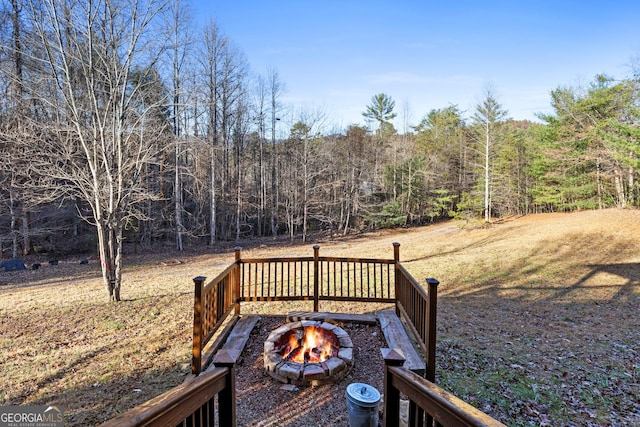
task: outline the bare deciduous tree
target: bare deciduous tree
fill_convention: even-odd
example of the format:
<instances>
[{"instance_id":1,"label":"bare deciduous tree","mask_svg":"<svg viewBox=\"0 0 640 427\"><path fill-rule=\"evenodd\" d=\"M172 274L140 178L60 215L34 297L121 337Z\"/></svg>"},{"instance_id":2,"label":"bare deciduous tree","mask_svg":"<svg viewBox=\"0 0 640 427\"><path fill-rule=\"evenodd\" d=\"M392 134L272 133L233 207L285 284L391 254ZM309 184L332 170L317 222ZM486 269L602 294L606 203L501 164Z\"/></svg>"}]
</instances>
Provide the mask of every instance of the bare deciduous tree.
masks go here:
<instances>
[{"instance_id":1,"label":"bare deciduous tree","mask_svg":"<svg viewBox=\"0 0 640 427\"><path fill-rule=\"evenodd\" d=\"M265 140L265 121L267 92L266 81L259 75L256 80L255 95L255 99L254 103L256 111L256 115L255 120L258 127L258 139L257 168L255 173L257 180L256 185L259 192L259 198L258 196L259 205L257 218L258 232L258 236L262 236L266 234L265 229L265 221L267 197L265 169L265 150L264 146Z\"/></svg>"},{"instance_id":2,"label":"bare deciduous tree","mask_svg":"<svg viewBox=\"0 0 640 427\"><path fill-rule=\"evenodd\" d=\"M163 0L101 0L86 2L47 0L31 0L29 9L44 56L37 58L46 78L42 85L33 85L33 96L46 101L55 121L41 124L37 137L38 156L34 159L52 186L85 201L91 208L91 217L87 218L96 228L103 281L110 301L119 301L121 288L123 228L128 219L137 213L136 206L148 197L142 177L146 165L154 159L154 141L163 130L146 124L153 107L137 102L147 79L140 78L134 83L130 77L136 65L147 64L143 69L152 70L152 65L157 62L159 49L157 35L152 27L158 15L167 6ZM48 88L56 88L53 92L37 93Z\"/></svg>"},{"instance_id":3,"label":"bare deciduous tree","mask_svg":"<svg viewBox=\"0 0 640 427\"><path fill-rule=\"evenodd\" d=\"M221 70L222 56L228 42L227 37L223 36L217 24L213 21L205 26L200 61L203 80L203 88L205 92L205 110L207 119L206 126L206 137L209 149L209 244L213 245L216 241L218 225L216 211L217 207L216 170L216 165L218 161L219 141L219 111Z\"/></svg>"},{"instance_id":4,"label":"bare deciduous tree","mask_svg":"<svg viewBox=\"0 0 640 427\"><path fill-rule=\"evenodd\" d=\"M321 180L321 176L328 167L326 155L326 150L322 151L321 142L322 131L326 125L326 115L318 108L316 111L300 111L299 119L293 126L291 130L291 140L294 145L291 149L292 157L291 162L298 174L299 186L300 202L300 212L302 228L302 241L306 243L312 206L322 204L314 196Z\"/></svg>"},{"instance_id":5,"label":"bare deciduous tree","mask_svg":"<svg viewBox=\"0 0 640 427\"><path fill-rule=\"evenodd\" d=\"M271 214L270 218L271 232L273 236L277 236L277 226L276 222L277 212L276 213L277 205L276 180L277 149L276 142L276 124L279 119L278 114L280 106L278 101L285 89L284 84L281 80L278 73L275 69L268 70L268 82L271 105L271 135L272 145L271 180Z\"/></svg>"}]
</instances>

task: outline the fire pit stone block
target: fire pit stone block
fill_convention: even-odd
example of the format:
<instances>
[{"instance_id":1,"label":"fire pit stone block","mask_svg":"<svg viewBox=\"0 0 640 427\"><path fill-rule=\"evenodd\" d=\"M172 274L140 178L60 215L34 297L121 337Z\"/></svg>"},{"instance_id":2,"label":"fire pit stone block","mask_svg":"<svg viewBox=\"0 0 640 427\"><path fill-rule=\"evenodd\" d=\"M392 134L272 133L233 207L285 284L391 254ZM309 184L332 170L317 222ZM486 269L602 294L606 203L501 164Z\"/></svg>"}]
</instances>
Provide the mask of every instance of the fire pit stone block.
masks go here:
<instances>
[{"instance_id":1,"label":"fire pit stone block","mask_svg":"<svg viewBox=\"0 0 640 427\"><path fill-rule=\"evenodd\" d=\"M282 360L277 353L267 353L265 357L264 358L264 363L265 369L269 372L277 372L277 370L278 364L282 362Z\"/></svg>"},{"instance_id":2,"label":"fire pit stone block","mask_svg":"<svg viewBox=\"0 0 640 427\"><path fill-rule=\"evenodd\" d=\"M280 375L290 379L296 380L300 378L301 375L300 364L286 363L279 368L278 372Z\"/></svg>"},{"instance_id":3,"label":"fire pit stone block","mask_svg":"<svg viewBox=\"0 0 640 427\"><path fill-rule=\"evenodd\" d=\"M353 366L353 348L341 348L338 353L338 358L346 362L349 366Z\"/></svg>"},{"instance_id":4,"label":"fire pit stone block","mask_svg":"<svg viewBox=\"0 0 640 427\"><path fill-rule=\"evenodd\" d=\"M302 322L298 321L298 322L289 323L281 326L274 330L273 330L269 336L269 338L274 337L274 338L282 335L292 329L297 329L302 327Z\"/></svg>"},{"instance_id":5,"label":"fire pit stone block","mask_svg":"<svg viewBox=\"0 0 640 427\"><path fill-rule=\"evenodd\" d=\"M352 341L346 332L342 328L338 328L333 331L335 335L338 339L341 347L349 347L349 348L353 347L353 345Z\"/></svg>"},{"instance_id":6,"label":"fire pit stone block","mask_svg":"<svg viewBox=\"0 0 640 427\"><path fill-rule=\"evenodd\" d=\"M265 353L274 351L275 345L273 341L268 339L264 344L264 351Z\"/></svg>"},{"instance_id":7,"label":"fire pit stone block","mask_svg":"<svg viewBox=\"0 0 640 427\"><path fill-rule=\"evenodd\" d=\"M345 369L347 365L345 360L336 357L332 357L322 363L328 368L328 373L331 377Z\"/></svg>"},{"instance_id":8,"label":"fire pit stone block","mask_svg":"<svg viewBox=\"0 0 640 427\"><path fill-rule=\"evenodd\" d=\"M324 322L320 324L320 327L328 331L335 331L335 330L337 327L337 325L331 323L325 322Z\"/></svg>"},{"instance_id":9,"label":"fire pit stone block","mask_svg":"<svg viewBox=\"0 0 640 427\"><path fill-rule=\"evenodd\" d=\"M333 331L337 338L348 337L348 335L346 331L344 329L340 328L335 328L334 331Z\"/></svg>"},{"instance_id":10,"label":"fire pit stone block","mask_svg":"<svg viewBox=\"0 0 640 427\"><path fill-rule=\"evenodd\" d=\"M305 366L303 375L303 379L306 381L320 380L325 378L325 370L320 365L316 364L310 364Z\"/></svg>"},{"instance_id":11,"label":"fire pit stone block","mask_svg":"<svg viewBox=\"0 0 640 427\"><path fill-rule=\"evenodd\" d=\"M340 346L342 348L351 348L354 346L353 345L352 341L349 336L340 336L342 337L338 337Z\"/></svg>"}]
</instances>

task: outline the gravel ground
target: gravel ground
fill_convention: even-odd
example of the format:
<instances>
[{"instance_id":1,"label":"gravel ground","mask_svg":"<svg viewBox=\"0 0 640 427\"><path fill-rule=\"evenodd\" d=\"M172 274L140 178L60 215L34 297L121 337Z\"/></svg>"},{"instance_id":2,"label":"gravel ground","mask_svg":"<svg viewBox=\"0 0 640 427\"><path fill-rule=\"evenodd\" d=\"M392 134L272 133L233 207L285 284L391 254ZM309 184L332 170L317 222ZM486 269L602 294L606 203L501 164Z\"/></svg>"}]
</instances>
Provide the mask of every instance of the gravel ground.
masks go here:
<instances>
[{"instance_id":1,"label":"gravel ground","mask_svg":"<svg viewBox=\"0 0 640 427\"><path fill-rule=\"evenodd\" d=\"M350 335L354 346L354 366L346 377L336 383L317 387L296 387L291 391L282 389L283 383L278 382L266 373L263 366L263 344L271 331L284 323L286 319L274 317L262 317L254 329L236 370L237 426L276 426L280 427L323 426L348 426L348 419L345 392L348 385L355 382L370 384L383 393L384 362L379 349L387 346L379 325L368 325L349 323L339 325Z\"/></svg>"}]
</instances>

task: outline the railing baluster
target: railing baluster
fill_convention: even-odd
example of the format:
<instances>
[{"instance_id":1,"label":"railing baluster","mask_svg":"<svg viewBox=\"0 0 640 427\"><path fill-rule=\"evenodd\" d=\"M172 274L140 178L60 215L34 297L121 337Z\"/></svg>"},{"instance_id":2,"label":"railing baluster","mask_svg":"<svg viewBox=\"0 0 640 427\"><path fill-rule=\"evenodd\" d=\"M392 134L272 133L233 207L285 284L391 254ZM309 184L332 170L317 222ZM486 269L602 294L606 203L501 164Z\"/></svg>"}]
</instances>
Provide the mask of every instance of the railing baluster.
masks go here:
<instances>
[{"instance_id":1,"label":"railing baluster","mask_svg":"<svg viewBox=\"0 0 640 427\"><path fill-rule=\"evenodd\" d=\"M302 295L302 291L298 292L298 262L294 262L293 266L294 268L294 273L293 271L294 277L294 292L296 296L300 296Z\"/></svg>"},{"instance_id":2,"label":"railing baluster","mask_svg":"<svg viewBox=\"0 0 640 427\"><path fill-rule=\"evenodd\" d=\"M241 265L240 282L241 280L241 298L249 297L250 298L251 297L251 293L250 288L247 292L246 287L246 266L243 262ZM250 270L250 265L249 267L249 272Z\"/></svg>"},{"instance_id":3,"label":"railing baluster","mask_svg":"<svg viewBox=\"0 0 640 427\"><path fill-rule=\"evenodd\" d=\"M267 287L268 291L267 291L269 296L273 296L277 293L277 289L273 282L272 281L272 264L269 262L266 263L267 271L267 283L268 283Z\"/></svg>"},{"instance_id":4,"label":"railing baluster","mask_svg":"<svg viewBox=\"0 0 640 427\"><path fill-rule=\"evenodd\" d=\"M253 277L250 282L249 285L253 290L253 296L256 297L258 296L258 290L257 286L258 280L258 273L257 264L253 264L252 266L253 270ZM251 266L250 269L251 271Z\"/></svg>"},{"instance_id":5,"label":"railing baluster","mask_svg":"<svg viewBox=\"0 0 640 427\"><path fill-rule=\"evenodd\" d=\"M326 268L325 263L326 262L320 261L319 262L319 272L318 276L319 280L318 289L318 299L325 295L325 283L326 281L324 276Z\"/></svg>"},{"instance_id":6,"label":"railing baluster","mask_svg":"<svg viewBox=\"0 0 640 427\"><path fill-rule=\"evenodd\" d=\"M282 262L277 262L279 263L275 263L276 273L276 277L277 275L278 265L280 269L280 280L279 278L281 291L280 294L281 296L285 296L285 292L284 290L285 284L284 277L283 272L284 274L284 263ZM287 283L287 291L286 295L288 295L289 294L288 287L289 286Z\"/></svg>"},{"instance_id":7,"label":"railing baluster","mask_svg":"<svg viewBox=\"0 0 640 427\"><path fill-rule=\"evenodd\" d=\"M291 272L290 274L291 268L291 263L289 262L287 262L287 275L286 273L287 279L287 296L290 296L291 294ZM293 285L294 287L294 291L295 289L295 281ZM284 272L284 267L283 269L283 274Z\"/></svg>"},{"instance_id":8,"label":"railing baluster","mask_svg":"<svg viewBox=\"0 0 640 427\"><path fill-rule=\"evenodd\" d=\"M356 263L354 261L354 265L358 264L359 270L359 276L360 280L359 287L360 288L359 292L356 290L355 296L359 296L364 295L364 287L365 283L364 274L364 263L360 262Z\"/></svg>"},{"instance_id":9,"label":"railing baluster","mask_svg":"<svg viewBox=\"0 0 640 427\"><path fill-rule=\"evenodd\" d=\"M310 291L311 277L311 273L310 262L307 261L306 266L307 266L306 277L307 275L306 280L307 286L306 295L309 296L311 295Z\"/></svg>"},{"instance_id":10,"label":"railing baluster","mask_svg":"<svg viewBox=\"0 0 640 427\"><path fill-rule=\"evenodd\" d=\"M319 311L319 253L319 248L318 244L313 246L314 254L314 274L313 278L314 294L314 313Z\"/></svg>"},{"instance_id":11,"label":"railing baluster","mask_svg":"<svg viewBox=\"0 0 640 427\"><path fill-rule=\"evenodd\" d=\"M355 261L349 264L353 264L353 281L354 285L353 292L353 296L356 296L357 294L357 269ZM349 291L348 297L349 296L351 296L351 286L347 283Z\"/></svg>"},{"instance_id":12,"label":"railing baluster","mask_svg":"<svg viewBox=\"0 0 640 427\"><path fill-rule=\"evenodd\" d=\"M366 269L367 287L367 296L370 296L371 292L370 288L371 284L370 275L370 263L368 262L364 265L366 265ZM375 295L375 287L374 289L374 297Z\"/></svg>"},{"instance_id":13,"label":"railing baluster","mask_svg":"<svg viewBox=\"0 0 640 427\"><path fill-rule=\"evenodd\" d=\"M332 284L332 290L329 291L333 297L337 296L338 294L337 272L337 264L335 260L331 263L331 269L330 280Z\"/></svg>"},{"instance_id":14,"label":"railing baluster","mask_svg":"<svg viewBox=\"0 0 640 427\"><path fill-rule=\"evenodd\" d=\"M344 282L343 276L344 268L344 262L342 261L340 261L340 288L339 286L340 291L340 295L342 298L343 294L343 290L344 286L343 282Z\"/></svg>"}]
</instances>

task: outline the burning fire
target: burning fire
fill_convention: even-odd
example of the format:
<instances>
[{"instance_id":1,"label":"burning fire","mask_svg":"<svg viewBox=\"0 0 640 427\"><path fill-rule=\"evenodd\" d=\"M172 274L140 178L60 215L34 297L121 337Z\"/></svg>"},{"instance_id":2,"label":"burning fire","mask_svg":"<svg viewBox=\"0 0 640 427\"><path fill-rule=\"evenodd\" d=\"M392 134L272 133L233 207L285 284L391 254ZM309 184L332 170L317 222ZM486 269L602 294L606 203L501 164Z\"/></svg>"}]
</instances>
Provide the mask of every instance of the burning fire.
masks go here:
<instances>
[{"instance_id":1,"label":"burning fire","mask_svg":"<svg viewBox=\"0 0 640 427\"><path fill-rule=\"evenodd\" d=\"M299 363L320 363L328 359L337 355L339 346L337 339L332 332L320 327L308 326L303 329L299 329L290 331L288 339L281 354L283 359Z\"/></svg>"}]
</instances>

